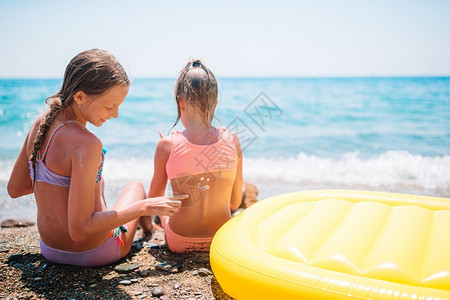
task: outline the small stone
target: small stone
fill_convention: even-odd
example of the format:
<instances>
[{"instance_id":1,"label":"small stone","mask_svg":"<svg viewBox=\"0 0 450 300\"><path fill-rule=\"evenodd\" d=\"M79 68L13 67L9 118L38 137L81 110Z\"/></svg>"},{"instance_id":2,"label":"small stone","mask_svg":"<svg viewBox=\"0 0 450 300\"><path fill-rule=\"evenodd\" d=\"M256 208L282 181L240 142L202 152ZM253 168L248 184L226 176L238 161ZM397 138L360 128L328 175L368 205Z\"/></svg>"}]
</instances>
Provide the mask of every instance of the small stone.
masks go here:
<instances>
[{"instance_id":1,"label":"small stone","mask_svg":"<svg viewBox=\"0 0 450 300\"><path fill-rule=\"evenodd\" d=\"M160 248L160 245L155 243L149 242L143 245L146 245L143 247L147 248L151 248L155 249Z\"/></svg>"},{"instance_id":2,"label":"small stone","mask_svg":"<svg viewBox=\"0 0 450 300\"><path fill-rule=\"evenodd\" d=\"M145 270L139 271L138 274L142 277L146 277L150 276L151 273L150 270L146 269Z\"/></svg>"},{"instance_id":3,"label":"small stone","mask_svg":"<svg viewBox=\"0 0 450 300\"><path fill-rule=\"evenodd\" d=\"M15 262L17 262L23 258L23 254L14 254L10 256L9 255L8 262L8 263Z\"/></svg>"},{"instance_id":4,"label":"small stone","mask_svg":"<svg viewBox=\"0 0 450 300\"><path fill-rule=\"evenodd\" d=\"M138 252L142 249L142 245L138 243L133 243L131 249L132 252Z\"/></svg>"},{"instance_id":5,"label":"small stone","mask_svg":"<svg viewBox=\"0 0 450 300\"><path fill-rule=\"evenodd\" d=\"M192 275L197 276L198 274L198 270L193 270L192 273Z\"/></svg>"},{"instance_id":6,"label":"small stone","mask_svg":"<svg viewBox=\"0 0 450 300\"><path fill-rule=\"evenodd\" d=\"M168 296L164 295L159 298L161 300L170 300L170 298Z\"/></svg>"},{"instance_id":7,"label":"small stone","mask_svg":"<svg viewBox=\"0 0 450 300\"><path fill-rule=\"evenodd\" d=\"M137 296L142 294L142 291L138 291L133 293L135 294L133 295Z\"/></svg>"},{"instance_id":8,"label":"small stone","mask_svg":"<svg viewBox=\"0 0 450 300\"><path fill-rule=\"evenodd\" d=\"M147 297L147 294L143 294L139 296L138 299L143 299Z\"/></svg>"},{"instance_id":9,"label":"small stone","mask_svg":"<svg viewBox=\"0 0 450 300\"><path fill-rule=\"evenodd\" d=\"M198 274L201 276L205 277L213 274L212 273L212 272L205 268L199 268L198 270Z\"/></svg>"},{"instance_id":10,"label":"small stone","mask_svg":"<svg viewBox=\"0 0 450 300\"><path fill-rule=\"evenodd\" d=\"M33 226L35 223L33 221L26 219L22 219L18 218L20 219L7 219L2 221L1 224L1 228L22 227L26 227Z\"/></svg>"},{"instance_id":11,"label":"small stone","mask_svg":"<svg viewBox=\"0 0 450 300\"><path fill-rule=\"evenodd\" d=\"M133 283L136 283L140 280L138 278L134 278L129 280Z\"/></svg>"},{"instance_id":12,"label":"small stone","mask_svg":"<svg viewBox=\"0 0 450 300\"><path fill-rule=\"evenodd\" d=\"M134 263L122 263L124 264L120 264L114 267L114 270L119 273L128 273L133 271L138 268L140 266Z\"/></svg>"},{"instance_id":13,"label":"small stone","mask_svg":"<svg viewBox=\"0 0 450 300\"><path fill-rule=\"evenodd\" d=\"M32 279L35 281L41 281L42 279L42 277L36 277Z\"/></svg>"},{"instance_id":14,"label":"small stone","mask_svg":"<svg viewBox=\"0 0 450 300\"><path fill-rule=\"evenodd\" d=\"M160 284L150 283L146 286L151 287L158 287L159 285Z\"/></svg>"},{"instance_id":15,"label":"small stone","mask_svg":"<svg viewBox=\"0 0 450 300\"><path fill-rule=\"evenodd\" d=\"M180 288L181 284L179 282L175 282L173 286L173 289L176 290Z\"/></svg>"},{"instance_id":16,"label":"small stone","mask_svg":"<svg viewBox=\"0 0 450 300\"><path fill-rule=\"evenodd\" d=\"M166 262L162 262L164 263L157 264L155 267L155 269L162 271L169 271L172 267L171 265Z\"/></svg>"},{"instance_id":17,"label":"small stone","mask_svg":"<svg viewBox=\"0 0 450 300\"><path fill-rule=\"evenodd\" d=\"M43 263L40 267L42 270L46 270L50 268L52 265L53 264L47 263Z\"/></svg>"},{"instance_id":18,"label":"small stone","mask_svg":"<svg viewBox=\"0 0 450 300\"><path fill-rule=\"evenodd\" d=\"M129 280L123 280L119 282L119 284L124 285L131 285L132 282Z\"/></svg>"},{"instance_id":19,"label":"small stone","mask_svg":"<svg viewBox=\"0 0 450 300\"><path fill-rule=\"evenodd\" d=\"M164 295L164 291L162 287L158 286L153 289L152 290L152 296L155 297L162 297L160 296Z\"/></svg>"}]
</instances>

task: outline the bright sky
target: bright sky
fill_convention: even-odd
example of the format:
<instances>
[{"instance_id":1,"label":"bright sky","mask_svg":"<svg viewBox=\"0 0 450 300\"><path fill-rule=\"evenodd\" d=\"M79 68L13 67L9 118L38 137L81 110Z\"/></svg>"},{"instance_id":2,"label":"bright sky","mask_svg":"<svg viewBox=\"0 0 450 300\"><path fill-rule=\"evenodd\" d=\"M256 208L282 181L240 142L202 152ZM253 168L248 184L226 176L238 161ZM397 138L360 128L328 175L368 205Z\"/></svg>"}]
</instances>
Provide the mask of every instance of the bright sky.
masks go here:
<instances>
[{"instance_id":1,"label":"bright sky","mask_svg":"<svg viewBox=\"0 0 450 300\"><path fill-rule=\"evenodd\" d=\"M450 75L450 0L382 0L376 1L346 0L288 1L284 0L258 1L235 0L219 1L91 0L64 1L57 0L0 0L0 77L52 77L61 78L68 61L79 52L92 48L103 48L113 53L122 63L132 78L145 77L176 77L189 58L200 58L218 77L317 76L383 76Z\"/></svg>"}]
</instances>

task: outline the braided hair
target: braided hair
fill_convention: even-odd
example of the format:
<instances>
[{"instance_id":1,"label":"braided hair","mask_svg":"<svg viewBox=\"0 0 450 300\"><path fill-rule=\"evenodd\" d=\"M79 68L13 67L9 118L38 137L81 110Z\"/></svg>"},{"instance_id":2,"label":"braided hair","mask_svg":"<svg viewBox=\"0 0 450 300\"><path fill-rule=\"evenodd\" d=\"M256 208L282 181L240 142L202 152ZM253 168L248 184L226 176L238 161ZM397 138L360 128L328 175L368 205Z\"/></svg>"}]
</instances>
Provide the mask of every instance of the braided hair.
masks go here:
<instances>
[{"instance_id":1,"label":"braided hair","mask_svg":"<svg viewBox=\"0 0 450 300\"><path fill-rule=\"evenodd\" d=\"M68 108L74 101L73 95L80 90L89 95L99 95L116 86L124 85L129 86L130 81L124 69L113 55L104 50L98 49L92 49L80 53L73 58L66 67L62 86L59 92L52 96L48 97L45 101L50 107L49 111L45 114L40 124L38 132L34 141L31 153L28 159L31 161L34 174L33 186L34 186L36 177L36 165L38 158L38 154L49 128L50 128L58 114Z\"/></svg>"}]
</instances>

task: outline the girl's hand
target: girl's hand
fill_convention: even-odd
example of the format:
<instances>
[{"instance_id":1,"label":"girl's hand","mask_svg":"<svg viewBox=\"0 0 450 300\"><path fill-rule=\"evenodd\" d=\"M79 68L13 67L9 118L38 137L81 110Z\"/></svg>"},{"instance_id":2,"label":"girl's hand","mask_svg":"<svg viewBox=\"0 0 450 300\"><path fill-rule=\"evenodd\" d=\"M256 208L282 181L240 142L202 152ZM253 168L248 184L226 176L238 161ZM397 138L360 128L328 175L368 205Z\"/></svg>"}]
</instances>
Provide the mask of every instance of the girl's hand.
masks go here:
<instances>
[{"instance_id":1,"label":"girl's hand","mask_svg":"<svg viewBox=\"0 0 450 300\"><path fill-rule=\"evenodd\" d=\"M161 130L158 130L158 133L161 139L165 137L164 136Z\"/></svg>"},{"instance_id":2,"label":"girl's hand","mask_svg":"<svg viewBox=\"0 0 450 300\"><path fill-rule=\"evenodd\" d=\"M189 194L179 194L181 195L167 196L163 196L145 199L146 212L145 215L154 215L167 216L171 216L178 211L181 206L181 200L189 197Z\"/></svg>"}]
</instances>

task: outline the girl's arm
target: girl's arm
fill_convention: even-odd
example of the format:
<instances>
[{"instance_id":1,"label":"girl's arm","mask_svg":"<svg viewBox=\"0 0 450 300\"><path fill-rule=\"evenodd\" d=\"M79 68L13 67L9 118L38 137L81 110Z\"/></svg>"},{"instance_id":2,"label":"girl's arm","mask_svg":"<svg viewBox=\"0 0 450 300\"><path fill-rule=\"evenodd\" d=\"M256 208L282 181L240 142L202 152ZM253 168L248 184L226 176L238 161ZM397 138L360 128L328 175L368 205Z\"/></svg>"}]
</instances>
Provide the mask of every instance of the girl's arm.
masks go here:
<instances>
[{"instance_id":1,"label":"girl's arm","mask_svg":"<svg viewBox=\"0 0 450 300\"><path fill-rule=\"evenodd\" d=\"M165 167L170 155L172 146L172 142L170 136L161 139L158 143L155 151L154 160L154 171L153 176L149 190L148 197L160 196L164 195L168 179Z\"/></svg>"},{"instance_id":2,"label":"girl's arm","mask_svg":"<svg viewBox=\"0 0 450 300\"><path fill-rule=\"evenodd\" d=\"M84 136L77 145L73 152L72 159L71 184L69 192L68 212L69 234L74 241L79 241L93 235L108 232L112 229L144 215L160 214L165 215L170 215L177 211L180 204L180 201L170 201L161 197L133 202L128 206L122 209L105 211L95 211L94 207L95 201L95 183L98 167L101 161L101 156L102 146L100 141L93 135L89 137Z\"/></svg>"},{"instance_id":3,"label":"girl's arm","mask_svg":"<svg viewBox=\"0 0 450 300\"><path fill-rule=\"evenodd\" d=\"M7 187L8 193L10 197L15 198L32 193L33 192L32 185L32 181L30 175L27 152L27 146L28 142L29 134L28 134L13 167Z\"/></svg>"},{"instance_id":4,"label":"girl's arm","mask_svg":"<svg viewBox=\"0 0 450 300\"><path fill-rule=\"evenodd\" d=\"M230 201L230 209L233 211L237 209L241 205L242 199L242 195L243 177L242 173L243 163L242 151L240 145L239 140L236 134L235 135L233 132L236 149L238 153L238 161L236 173L236 177L232 188L232 193Z\"/></svg>"},{"instance_id":5,"label":"girl's arm","mask_svg":"<svg viewBox=\"0 0 450 300\"><path fill-rule=\"evenodd\" d=\"M29 150L32 146L33 138L36 134L39 128L40 120L42 119L43 113L36 118L28 133L18 156L16 160L9 179L7 187L8 194L13 198L15 198L32 193L33 193L32 181L30 175L29 165L28 160L28 156Z\"/></svg>"}]
</instances>

